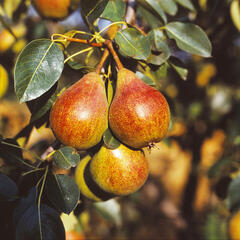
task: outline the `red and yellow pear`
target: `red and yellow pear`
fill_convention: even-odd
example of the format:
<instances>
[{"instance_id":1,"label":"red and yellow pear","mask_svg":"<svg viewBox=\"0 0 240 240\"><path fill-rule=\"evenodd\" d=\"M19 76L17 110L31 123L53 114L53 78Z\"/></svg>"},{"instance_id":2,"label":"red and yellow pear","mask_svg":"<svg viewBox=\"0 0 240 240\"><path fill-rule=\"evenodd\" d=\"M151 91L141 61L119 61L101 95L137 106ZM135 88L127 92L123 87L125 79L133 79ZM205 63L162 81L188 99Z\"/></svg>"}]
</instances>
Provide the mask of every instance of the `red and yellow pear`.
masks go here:
<instances>
[{"instance_id":1,"label":"red and yellow pear","mask_svg":"<svg viewBox=\"0 0 240 240\"><path fill-rule=\"evenodd\" d=\"M135 148L141 148L149 146L162 140L165 136L168 130L170 119L170 112L168 104L165 98L159 91L148 85L138 78L135 73L125 68L121 68L118 72L116 92L109 110L109 125L114 134L120 141L129 146Z\"/></svg>"},{"instance_id":2,"label":"red and yellow pear","mask_svg":"<svg viewBox=\"0 0 240 240\"><path fill-rule=\"evenodd\" d=\"M99 74L95 72L92 72L85 75L78 81L60 95L52 107L50 114L50 125L56 137L65 145L71 146L80 150L85 150L99 143L105 130L106 130L108 123L107 115L108 113L108 104L105 90L105 86L103 81Z\"/></svg>"},{"instance_id":3,"label":"red and yellow pear","mask_svg":"<svg viewBox=\"0 0 240 240\"><path fill-rule=\"evenodd\" d=\"M50 19L56 19L54 20L61 19L62 19L66 17L71 13L74 4L74 8L76 8L78 2L79 4L80 0L33 0L33 5L34 5L36 9L42 17Z\"/></svg>"},{"instance_id":4,"label":"red and yellow pear","mask_svg":"<svg viewBox=\"0 0 240 240\"><path fill-rule=\"evenodd\" d=\"M119 196L127 195L132 193L138 190L145 182L148 176L148 163L142 151L138 151L130 149L124 145L121 144L118 148L114 149L110 149L105 146L102 146L98 153L94 155L90 163L90 172L93 179L96 184L103 190L108 193Z\"/></svg>"}]
</instances>

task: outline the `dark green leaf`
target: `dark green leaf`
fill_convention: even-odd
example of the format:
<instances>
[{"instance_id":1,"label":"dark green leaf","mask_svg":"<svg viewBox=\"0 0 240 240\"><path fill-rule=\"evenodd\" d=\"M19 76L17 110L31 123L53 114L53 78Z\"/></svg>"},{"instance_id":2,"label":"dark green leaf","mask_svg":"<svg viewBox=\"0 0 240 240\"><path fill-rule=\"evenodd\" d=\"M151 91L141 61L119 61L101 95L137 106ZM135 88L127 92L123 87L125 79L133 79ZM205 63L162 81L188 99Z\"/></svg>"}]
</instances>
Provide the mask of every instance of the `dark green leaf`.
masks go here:
<instances>
[{"instance_id":1,"label":"dark green leaf","mask_svg":"<svg viewBox=\"0 0 240 240\"><path fill-rule=\"evenodd\" d=\"M176 2L175 4L174 0L158 0L155 2L159 2L160 5L164 11L170 15L174 16L177 12L178 8Z\"/></svg>"},{"instance_id":2,"label":"dark green leaf","mask_svg":"<svg viewBox=\"0 0 240 240\"><path fill-rule=\"evenodd\" d=\"M240 176L239 176L234 179L233 180L230 184L228 190L227 205L230 210L230 211L239 209L240 207L240 190L239 192L240 186Z\"/></svg>"},{"instance_id":3,"label":"dark green leaf","mask_svg":"<svg viewBox=\"0 0 240 240\"><path fill-rule=\"evenodd\" d=\"M72 177L65 175L60 174L58 175L50 175L47 177L47 181L46 186L47 195L49 199L57 210L61 211L68 214L75 208L78 202L80 193L79 189L76 183Z\"/></svg>"},{"instance_id":4,"label":"dark green leaf","mask_svg":"<svg viewBox=\"0 0 240 240\"><path fill-rule=\"evenodd\" d=\"M188 71L184 66L183 68L183 64L179 61L178 62L176 58L175 60L171 59L173 60L167 62L170 64L170 65L183 80L186 80L187 79Z\"/></svg>"},{"instance_id":5,"label":"dark green leaf","mask_svg":"<svg viewBox=\"0 0 240 240\"><path fill-rule=\"evenodd\" d=\"M0 143L0 156L4 161L7 164L13 165L24 166L24 164L28 164L23 160L22 151L15 139L3 139L5 140Z\"/></svg>"},{"instance_id":6,"label":"dark green leaf","mask_svg":"<svg viewBox=\"0 0 240 240\"><path fill-rule=\"evenodd\" d=\"M64 169L68 169L72 167L75 167L80 160L80 157L78 153L74 148L65 146L67 147L63 147L56 151L53 155L54 162L55 162L57 166Z\"/></svg>"},{"instance_id":7,"label":"dark green leaf","mask_svg":"<svg viewBox=\"0 0 240 240\"><path fill-rule=\"evenodd\" d=\"M119 46L119 50L122 55L134 58L135 59L142 60L146 60L148 57L150 53L150 47L149 43L148 38L141 34L142 33L134 28L128 28L121 31L117 32L115 39L117 43Z\"/></svg>"},{"instance_id":8,"label":"dark green leaf","mask_svg":"<svg viewBox=\"0 0 240 240\"><path fill-rule=\"evenodd\" d=\"M187 52L205 57L210 57L212 49L211 44L205 32L198 26L194 24L190 23L173 22L166 25L166 30L169 37L175 40L178 47L183 50Z\"/></svg>"},{"instance_id":9,"label":"dark green leaf","mask_svg":"<svg viewBox=\"0 0 240 240\"><path fill-rule=\"evenodd\" d=\"M106 146L111 149L114 149L120 146L120 142L114 137L109 129L108 129L104 132L103 136L103 140Z\"/></svg>"},{"instance_id":10,"label":"dark green leaf","mask_svg":"<svg viewBox=\"0 0 240 240\"><path fill-rule=\"evenodd\" d=\"M65 240L65 230L63 224L61 220L58 212L48 206L44 204L40 205L41 232L40 234L40 230L39 221L38 206L35 204L29 207L24 213L18 222L16 228L16 240L28 240L32 239L37 240L41 240L39 239L46 240L50 239L53 240Z\"/></svg>"},{"instance_id":11,"label":"dark green leaf","mask_svg":"<svg viewBox=\"0 0 240 240\"><path fill-rule=\"evenodd\" d=\"M160 19L155 15L150 12L152 11L148 11L148 9L143 6L139 5L137 8L137 12L136 13L139 18L141 18L141 20L143 23L143 25L148 25L151 29L158 28L160 26L162 26L162 23Z\"/></svg>"},{"instance_id":12,"label":"dark green leaf","mask_svg":"<svg viewBox=\"0 0 240 240\"><path fill-rule=\"evenodd\" d=\"M138 78L139 78L148 85L153 86L153 87L156 86L156 83L149 77L138 71L137 70L136 75Z\"/></svg>"},{"instance_id":13,"label":"dark green leaf","mask_svg":"<svg viewBox=\"0 0 240 240\"><path fill-rule=\"evenodd\" d=\"M184 7L192 11L196 10L195 9L194 5L192 4L191 0L175 0L175 1Z\"/></svg>"},{"instance_id":14,"label":"dark green leaf","mask_svg":"<svg viewBox=\"0 0 240 240\"><path fill-rule=\"evenodd\" d=\"M154 13L155 13L165 22L163 23L167 23L167 19L166 15L163 10L161 6L159 1L153 0L137 0L137 2L138 2L143 5L143 6L147 8Z\"/></svg>"},{"instance_id":15,"label":"dark green leaf","mask_svg":"<svg viewBox=\"0 0 240 240\"><path fill-rule=\"evenodd\" d=\"M18 194L18 190L17 186L14 181L7 176L3 174L0 173L0 201L8 201L15 200L17 198Z\"/></svg>"},{"instance_id":16,"label":"dark green leaf","mask_svg":"<svg viewBox=\"0 0 240 240\"><path fill-rule=\"evenodd\" d=\"M57 85L56 83L53 87L40 97L34 100L27 102L27 105L31 113L31 117L30 122L32 123L37 120L41 118L42 116L48 112L55 101L57 97Z\"/></svg>"},{"instance_id":17,"label":"dark green leaf","mask_svg":"<svg viewBox=\"0 0 240 240\"><path fill-rule=\"evenodd\" d=\"M170 57L171 53L171 52L168 46L162 31L158 29L153 29L148 35L149 41L152 47L152 49L153 51L148 60L148 64L149 63L156 65L161 65Z\"/></svg>"},{"instance_id":18,"label":"dark green leaf","mask_svg":"<svg viewBox=\"0 0 240 240\"><path fill-rule=\"evenodd\" d=\"M14 211L13 219L15 224L16 225L20 219L24 214L27 210L28 208L37 203L37 195L38 195L37 191L37 187L32 187L28 192L26 197L21 197Z\"/></svg>"},{"instance_id":19,"label":"dark green leaf","mask_svg":"<svg viewBox=\"0 0 240 240\"><path fill-rule=\"evenodd\" d=\"M26 46L20 54L17 60L14 71L14 77L15 91L17 96L21 102L29 101L35 99L39 97L50 89L57 81L61 75L64 65L64 58L63 54L58 45L51 41L47 39L39 39L31 42Z\"/></svg>"},{"instance_id":20,"label":"dark green leaf","mask_svg":"<svg viewBox=\"0 0 240 240\"><path fill-rule=\"evenodd\" d=\"M121 0L109 0L109 1L101 17L109 20L113 22L121 21L123 20L126 9L126 2L125 2Z\"/></svg>"},{"instance_id":21,"label":"dark green leaf","mask_svg":"<svg viewBox=\"0 0 240 240\"><path fill-rule=\"evenodd\" d=\"M83 15L87 18L90 23L93 23L103 12L105 8L108 3L108 0L90 0L92 1L86 0L81 0L80 5Z\"/></svg>"}]
</instances>

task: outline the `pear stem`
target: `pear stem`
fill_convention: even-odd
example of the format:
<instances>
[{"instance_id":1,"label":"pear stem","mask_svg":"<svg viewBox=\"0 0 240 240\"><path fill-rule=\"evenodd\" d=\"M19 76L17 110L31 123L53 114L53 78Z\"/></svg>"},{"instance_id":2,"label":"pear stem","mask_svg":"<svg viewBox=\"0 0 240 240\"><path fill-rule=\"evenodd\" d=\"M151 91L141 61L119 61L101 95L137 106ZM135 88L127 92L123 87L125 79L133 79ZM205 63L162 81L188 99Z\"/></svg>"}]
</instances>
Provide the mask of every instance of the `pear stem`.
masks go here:
<instances>
[{"instance_id":1,"label":"pear stem","mask_svg":"<svg viewBox=\"0 0 240 240\"><path fill-rule=\"evenodd\" d=\"M96 73L100 74L102 68L109 55L109 52L107 48L105 48L104 52L100 61L97 67L96 68Z\"/></svg>"},{"instance_id":2,"label":"pear stem","mask_svg":"<svg viewBox=\"0 0 240 240\"><path fill-rule=\"evenodd\" d=\"M124 67L119 58L116 52L113 47L112 42L110 40L106 40L104 43L108 48L112 55L115 61L118 68L118 70L123 69Z\"/></svg>"}]
</instances>

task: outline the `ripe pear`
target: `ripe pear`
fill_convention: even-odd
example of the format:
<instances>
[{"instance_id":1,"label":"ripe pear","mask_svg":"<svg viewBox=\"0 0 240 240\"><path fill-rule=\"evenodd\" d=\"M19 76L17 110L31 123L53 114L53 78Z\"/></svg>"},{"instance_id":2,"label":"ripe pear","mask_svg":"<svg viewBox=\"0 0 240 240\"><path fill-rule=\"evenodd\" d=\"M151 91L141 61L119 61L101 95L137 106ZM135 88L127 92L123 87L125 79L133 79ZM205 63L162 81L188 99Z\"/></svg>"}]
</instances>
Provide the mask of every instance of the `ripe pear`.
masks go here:
<instances>
[{"instance_id":1,"label":"ripe pear","mask_svg":"<svg viewBox=\"0 0 240 240\"><path fill-rule=\"evenodd\" d=\"M76 8L80 2L80 0L37 0L33 0L33 5L34 5L36 9L42 17L55 20L62 19L68 16L71 12L71 10L74 10L72 6L73 4L75 9Z\"/></svg>"},{"instance_id":2,"label":"ripe pear","mask_svg":"<svg viewBox=\"0 0 240 240\"><path fill-rule=\"evenodd\" d=\"M130 149L124 145L120 145L117 149L110 149L103 145L99 151L99 152L94 155L90 163L90 172L93 180L101 189L110 194L121 196L130 194L138 190L145 182L148 176L148 163L142 151L138 151Z\"/></svg>"},{"instance_id":3,"label":"ripe pear","mask_svg":"<svg viewBox=\"0 0 240 240\"><path fill-rule=\"evenodd\" d=\"M77 82L60 95L52 107L50 114L50 125L56 137L65 145L71 146L80 150L85 150L99 143L105 130L106 130L108 123L108 105L104 83L99 74L92 72L85 75Z\"/></svg>"},{"instance_id":4,"label":"ripe pear","mask_svg":"<svg viewBox=\"0 0 240 240\"><path fill-rule=\"evenodd\" d=\"M109 125L115 136L121 141L127 145L134 148L141 148L149 146L162 140L166 134L168 130L170 119L170 112L168 104L166 100L162 94L154 88L149 86L137 77L135 73L127 69L123 68L119 70L117 78L117 83L115 95L111 104L109 111Z\"/></svg>"}]
</instances>

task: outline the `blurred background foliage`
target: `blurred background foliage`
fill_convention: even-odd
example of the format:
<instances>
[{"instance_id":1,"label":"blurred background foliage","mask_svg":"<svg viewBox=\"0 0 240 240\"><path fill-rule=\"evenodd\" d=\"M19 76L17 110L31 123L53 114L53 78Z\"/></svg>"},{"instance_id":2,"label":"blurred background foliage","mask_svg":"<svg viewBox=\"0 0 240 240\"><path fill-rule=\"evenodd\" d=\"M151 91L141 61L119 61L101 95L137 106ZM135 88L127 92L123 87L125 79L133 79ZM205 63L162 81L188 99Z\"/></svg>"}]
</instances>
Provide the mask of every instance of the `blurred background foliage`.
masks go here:
<instances>
[{"instance_id":1,"label":"blurred background foliage","mask_svg":"<svg viewBox=\"0 0 240 240\"><path fill-rule=\"evenodd\" d=\"M240 228L240 217L235 213L230 212L227 206L228 199L227 191L232 180L238 176L240 167L239 163L240 125L240 84L239 80L240 70L240 44L239 7L239 1L213 0L197 0L193 1L196 11L190 13L183 8L179 8L177 15L168 17L171 20L184 21L189 19L206 31L212 43L213 49L212 57L206 59L177 50L174 52L183 62L189 74L184 82L175 71L168 70L166 77L161 77L162 71L149 72L149 76L153 81L157 81L161 90L168 99L172 115L172 125L166 139L151 150L144 150L149 160L150 172L149 179L140 191L127 197L111 200L101 203L95 203L84 201L75 211L76 215L62 215L67 234L67 239L165 239L169 240L180 239L228 239L228 228L235 232ZM29 122L30 113L25 104L19 104L14 93L13 78L13 67L19 53L27 43L37 38L48 38L54 33L64 33L71 29L82 30L86 29L79 8L65 20L56 22L43 20L30 5L30 1L7 0L0 2L0 17L7 16L0 24L0 134L7 139L13 137ZM43 126L32 131L27 148L40 152L50 144L54 138L50 129ZM82 74L81 70L74 70L68 66L64 69L61 81L63 85L70 84L79 79ZM147 27L147 14L143 19L144 9L140 8L135 18ZM229 228L230 219L235 219L231 223Z\"/></svg>"}]
</instances>

